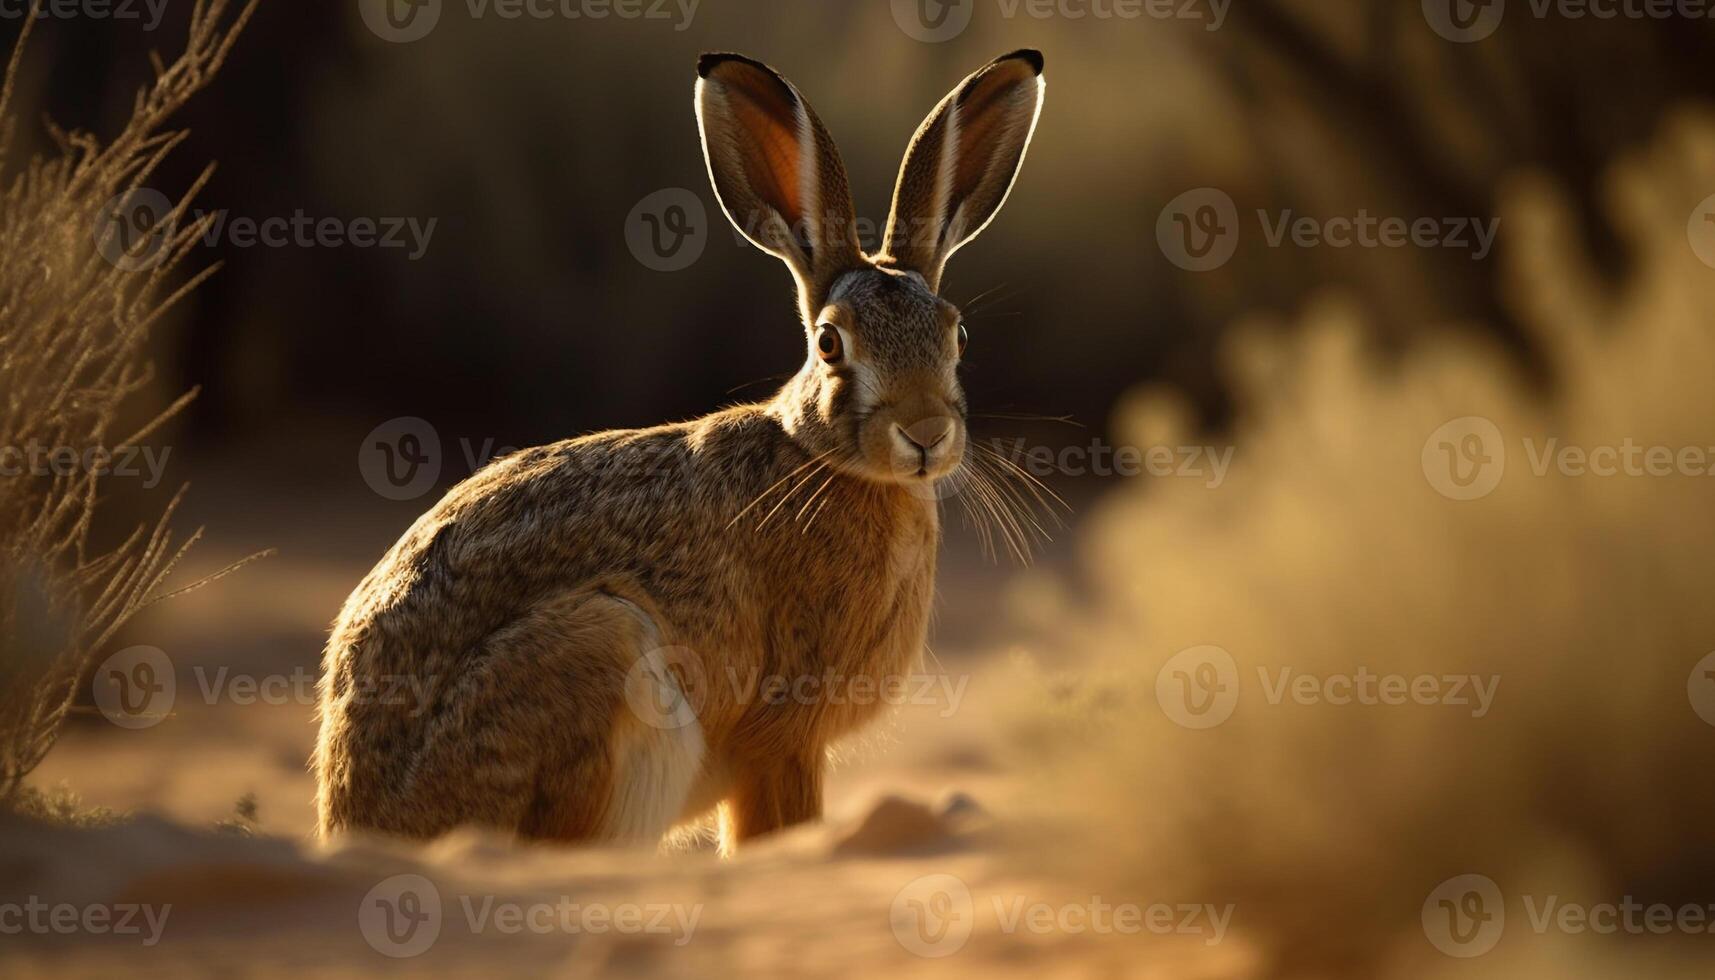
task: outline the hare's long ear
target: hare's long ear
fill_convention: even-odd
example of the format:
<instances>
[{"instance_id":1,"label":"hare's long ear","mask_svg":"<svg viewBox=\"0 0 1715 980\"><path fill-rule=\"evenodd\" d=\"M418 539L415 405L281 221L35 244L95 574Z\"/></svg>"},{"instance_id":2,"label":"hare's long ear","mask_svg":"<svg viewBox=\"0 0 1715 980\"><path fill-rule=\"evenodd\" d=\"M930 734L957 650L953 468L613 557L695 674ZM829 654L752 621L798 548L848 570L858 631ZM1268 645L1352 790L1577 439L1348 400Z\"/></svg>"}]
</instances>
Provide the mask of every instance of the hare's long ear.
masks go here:
<instances>
[{"instance_id":1,"label":"hare's long ear","mask_svg":"<svg viewBox=\"0 0 1715 980\"><path fill-rule=\"evenodd\" d=\"M762 63L733 54L705 54L699 61L696 105L705 157L716 194L730 220L754 243L785 261L798 281L805 320L815 317L837 275L861 265L862 259L846 172L832 140L807 102L789 81Z\"/></svg>"},{"instance_id":2,"label":"hare's long ear","mask_svg":"<svg viewBox=\"0 0 1715 980\"><path fill-rule=\"evenodd\" d=\"M918 272L937 291L945 261L991 221L1005 200L1021 166L1044 99L1043 60L1038 51L1026 49L1002 56L966 78L929 114L911 141L899 174L881 262Z\"/></svg>"}]
</instances>

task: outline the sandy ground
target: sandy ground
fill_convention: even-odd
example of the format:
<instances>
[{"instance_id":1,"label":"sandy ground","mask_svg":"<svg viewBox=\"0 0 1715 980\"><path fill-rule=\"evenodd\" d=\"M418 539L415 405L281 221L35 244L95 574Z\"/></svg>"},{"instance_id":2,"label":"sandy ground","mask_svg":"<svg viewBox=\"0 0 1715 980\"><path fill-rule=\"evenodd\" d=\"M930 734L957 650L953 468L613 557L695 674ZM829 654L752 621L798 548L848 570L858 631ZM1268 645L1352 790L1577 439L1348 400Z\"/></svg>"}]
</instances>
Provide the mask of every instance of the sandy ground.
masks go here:
<instances>
[{"instance_id":1,"label":"sandy ground","mask_svg":"<svg viewBox=\"0 0 1715 980\"><path fill-rule=\"evenodd\" d=\"M42 788L68 787L88 804L129 812L135 819L118 827L82 832L13 820L0 827L0 904L40 910L0 938L0 973L7 975L354 975L377 973L707 976L730 972L806 976L898 973L1199 975L1187 965L1232 976L1244 958L1231 940L1214 950L1198 939L1068 935L1002 923L1026 905L1072 901L1040 874L1022 874L1002 836L1019 786L996 736L1006 674L990 661L940 652L943 679L841 752L829 782L828 819L722 860L696 837L654 852L526 847L472 832L420 848L379 841L315 842L308 758L315 734L313 690L322 624L350 586L353 569L283 557L246 571L243 587L214 587L165 605L130 632L171 654L177 685L171 711L148 728L122 730L91 708L78 715L32 782ZM256 799L255 829L249 836L216 829L246 793ZM112 918L111 929L88 923L91 912Z\"/></svg>"},{"instance_id":2,"label":"sandy ground","mask_svg":"<svg viewBox=\"0 0 1715 980\"><path fill-rule=\"evenodd\" d=\"M1017 872L1000 837L1013 783L991 743L994 678L978 674L957 703L912 704L844 756L830 782L829 819L723 860L693 840L661 853L518 846L474 832L419 848L378 841L344 841L328 847L310 840L312 785L303 765L314 735L308 704L183 704L153 728L129 732L86 722L71 730L37 780L75 786L88 803L132 810L138 819L106 830L76 831L15 821L0 828L0 902L59 906L134 917L135 934L96 934L85 924L60 932L47 908L38 926L0 942L0 971L9 976L263 974L351 975L377 973L706 976L727 973L806 976L897 974L1243 976L1243 953L1230 941L1215 949L1198 940L1062 934L1003 925L1020 904L1071 902L1050 880ZM251 837L213 830L244 792L257 796L259 831Z\"/></svg>"}]
</instances>

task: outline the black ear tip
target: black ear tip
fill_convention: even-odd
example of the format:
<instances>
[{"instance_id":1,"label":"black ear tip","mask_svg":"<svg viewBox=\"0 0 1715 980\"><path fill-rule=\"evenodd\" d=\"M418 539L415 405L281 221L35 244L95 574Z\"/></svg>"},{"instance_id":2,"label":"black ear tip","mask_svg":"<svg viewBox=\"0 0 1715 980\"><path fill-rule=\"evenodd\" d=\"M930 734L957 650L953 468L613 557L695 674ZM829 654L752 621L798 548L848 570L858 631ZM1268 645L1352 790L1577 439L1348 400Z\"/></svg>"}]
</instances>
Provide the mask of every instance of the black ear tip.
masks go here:
<instances>
[{"instance_id":1,"label":"black ear tip","mask_svg":"<svg viewBox=\"0 0 1715 980\"><path fill-rule=\"evenodd\" d=\"M700 56L698 62L698 75L702 78L707 78L713 70L723 64L736 61L773 74L773 72L760 62L736 53L726 52L707 52Z\"/></svg>"},{"instance_id":2,"label":"black ear tip","mask_svg":"<svg viewBox=\"0 0 1715 980\"><path fill-rule=\"evenodd\" d=\"M1044 70L1044 58L1041 52L1036 49L1025 48L1017 50L996 59L997 62L1015 59L1026 61L1031 67L1036 75L1041 75Z\"/></svg>"}]
</instances>

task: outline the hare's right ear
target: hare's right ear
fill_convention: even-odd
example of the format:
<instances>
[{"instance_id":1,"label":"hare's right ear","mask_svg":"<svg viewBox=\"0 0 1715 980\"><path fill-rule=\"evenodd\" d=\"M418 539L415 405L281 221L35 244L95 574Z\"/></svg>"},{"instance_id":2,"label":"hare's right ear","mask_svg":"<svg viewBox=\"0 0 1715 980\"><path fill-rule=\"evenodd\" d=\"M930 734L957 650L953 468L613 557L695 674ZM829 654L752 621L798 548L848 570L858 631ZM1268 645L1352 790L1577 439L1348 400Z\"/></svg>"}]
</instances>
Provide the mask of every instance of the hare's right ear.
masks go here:
<instances>
[{"instance_id":1,"label":"hare's right ear","mask_svg":"<svg viewBox=\"0 0 1715 980\"><path fill-rule=\"evenodd\" d=\"M846 173L833 142L811 108L789 81L762 63L734 54L704 54L699 62L695 101L706 162L717 197L730 220L749 240L785 261L798 281L803 315L807 323L819 312L837 275L863 264Z\"/></svg>"},{"instance_id":2,"label":"hare's right ear","mask_svg":"<svg viewBox=\"0 0 1715 980\"><path fill-rule=\"evenodd\" d=\"M1009 193L1029 145L1044 98L1043 59L1039 51L1024 49L998 58L963 80L926 118L909 145L898 178L882 254L876 261L920 273L931 290L938 291L942 269L952 253L979 233L993 218Z\"/></svg>"}]
</instances>

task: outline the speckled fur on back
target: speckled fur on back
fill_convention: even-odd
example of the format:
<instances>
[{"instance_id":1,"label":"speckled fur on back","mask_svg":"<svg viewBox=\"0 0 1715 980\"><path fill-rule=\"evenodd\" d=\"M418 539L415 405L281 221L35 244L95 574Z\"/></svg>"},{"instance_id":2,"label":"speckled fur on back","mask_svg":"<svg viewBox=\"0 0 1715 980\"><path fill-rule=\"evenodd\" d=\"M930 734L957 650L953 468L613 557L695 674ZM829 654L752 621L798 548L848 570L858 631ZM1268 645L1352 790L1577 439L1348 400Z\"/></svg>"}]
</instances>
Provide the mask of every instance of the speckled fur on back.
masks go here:
<instances>
[{"instance_id":1,"label":"speckled fur on back","mask_svg":"<svg viewBox=\"0 0 1715 980\"><path fill-rule=\"evenodd\" d=\"M935 487L963 461L965 401L956 372L965 334L956 309L936 295L944 260L992 219L1017 175L1042 101L1041 55L1025 50L998 59L962 81L923 123L905 157L883 253L861 253L843 167L826 131L794 87L765 65L730 54L701 59L696 103L711 178L724 209L745 235L786 262L797 282L808 353L803 367L772 400L658 428L597 434L513 454L476 473L423 515L358 586L338 618L325 653L316 770L321 833L361 829L424 838L467 823L502 828L533 839L653 841L674 824L720 804L725 845L819 816L825 750L879 710L859 697L768 697L763 679L811 677L869 689L915 670L927 636L939 535Z\"/></svg>"}]
</instances>

